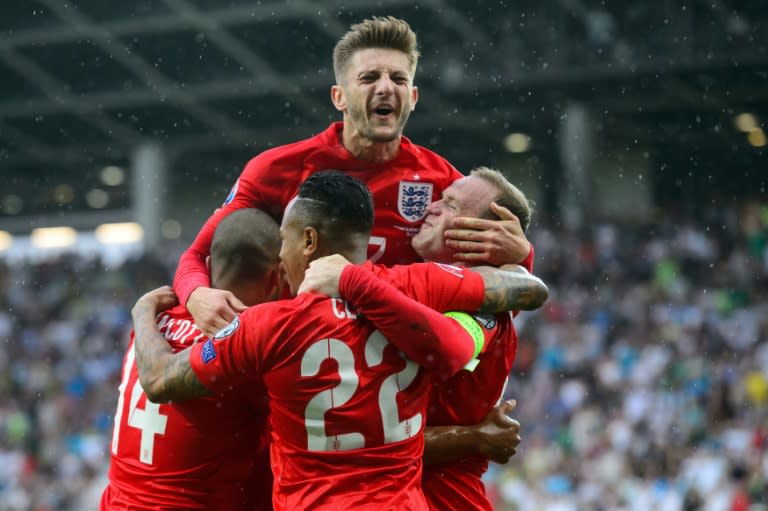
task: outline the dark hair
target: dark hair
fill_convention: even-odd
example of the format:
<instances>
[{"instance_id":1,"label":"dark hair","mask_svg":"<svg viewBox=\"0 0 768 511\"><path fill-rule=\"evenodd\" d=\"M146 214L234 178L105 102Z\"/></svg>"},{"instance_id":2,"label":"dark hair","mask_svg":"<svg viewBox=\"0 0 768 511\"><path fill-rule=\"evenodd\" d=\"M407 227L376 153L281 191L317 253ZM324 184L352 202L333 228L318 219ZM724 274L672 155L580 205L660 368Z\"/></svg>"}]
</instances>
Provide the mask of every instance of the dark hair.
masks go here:
<instances>
[{"instance_id":1,"label":"dark hair","mask_svg":"<svg viewBox=\"0 0 768 511\"><path fill-rule=\"evenodd\" d=\"M260 209L244 208L235 211L224 217L218 225L214 234L211 247L211 274L213 280L229 279L256 280L261 278L278 263L281 242L278 223Z\"/></svg>"},{"instance_id":2,"label":"dark hair","mask_svg":"<svg viewBox=\"0 0 768 511\"><path fill-rule=\"evenodd\" d=\"M354 178L337 170L324 170L316 173L307 178L300 187L294 209L303 219L306 224L314 226L323 237L330 240L339 240L345 238L350 234L369 234L372 228L374 215L372 196L366 185Z\"/></svg>"}]
</instances>

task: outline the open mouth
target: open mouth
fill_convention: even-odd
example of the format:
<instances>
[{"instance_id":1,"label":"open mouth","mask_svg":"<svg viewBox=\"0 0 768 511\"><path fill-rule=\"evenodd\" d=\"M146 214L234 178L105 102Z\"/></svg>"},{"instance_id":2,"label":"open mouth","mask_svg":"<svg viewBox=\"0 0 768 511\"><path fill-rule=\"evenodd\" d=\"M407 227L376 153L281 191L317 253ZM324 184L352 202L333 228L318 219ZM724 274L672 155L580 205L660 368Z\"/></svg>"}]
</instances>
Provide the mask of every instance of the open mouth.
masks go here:
<instances>
[{"instance_id":1,"label":"open mouth","mask_svg":"<svg viewBox=\"0 0 768 511\"><path fill-rule=\"evenodd\" d=\"M374 109L374 113L380 116L388 116L394 113L394 109L390 107L384 106L382 106Z\"/></svg>"}]
</instances>

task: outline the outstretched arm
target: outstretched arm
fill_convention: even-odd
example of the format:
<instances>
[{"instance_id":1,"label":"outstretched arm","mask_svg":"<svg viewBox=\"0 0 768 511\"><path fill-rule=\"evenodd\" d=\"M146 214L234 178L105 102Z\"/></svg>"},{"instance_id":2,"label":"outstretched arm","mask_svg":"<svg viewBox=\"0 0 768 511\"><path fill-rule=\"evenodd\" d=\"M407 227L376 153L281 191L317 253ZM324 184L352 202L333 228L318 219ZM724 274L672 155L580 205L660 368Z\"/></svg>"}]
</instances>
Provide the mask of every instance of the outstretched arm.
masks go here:
<instances>
[{"instance_id":1,"label":"outstretched arm","mask_svg":"<svg viewBox=\"0 0 768 511\"><path fill-rule=\"evenodd\" d=\"M378 278L368 269L347 263L341 273L339 284L339 292L355 309L358 313L364 315L394 345L412 360L425 367L433 370L440 376L448 376L460 370L482 350L485 340L481 333L475 336L458 321L443 315L401 293L391 285Z\"/></svg>"},{"instance_id":2,"label":"outstretched arm","mask_svg":"<svg viewBox=\"0 0 768 511\"><path fill-rule=\"evenodd\" d=\"M194 241L180 258L174 279L174 289L178 294L180 303L184 303L193 317L197 326L202 332L211 337L217 332L228 325L234 318L236 314L245 310L245 305L229 291L210 288L210 274L204 260L209 256L214 232L219 222L235 208L231 206L217 209L213 215L208 219Z\"/></svg>"},{"instance_id":3,"label":"outstretched arm","mask_svg":"<svg viewBox=\"0 0 768 511\"><path fill-rule=\"evenodd\" d=\"M516 404L514 400L504 402L492 409L482 421L476 425L464 426L454 425L429 427L425 428L425 445L423 458L426 465L452 462L471 455L480 455L492 461L503 464L508 462L510 457L514 455L521 440L519 433L520 429L520 423L507 415L515 408Z\"/></svg>"},{"instance_id":4,"label":"outstretched arm","mask_svg":"<svg viewBox=\"0 0 768 511\"><path fill-rule=\"evenodd\" d=\"M482 277L484 285L484 292L482 304L478 310L473 312L501 312L515 310L534 310L541 306L546 300L548 296L548 288L539 278L530 274L522 267L518 265L505 265L500 268L486 266L466 268L466 271L471 271L478 274ZM327 256L311 262L298 292L314 292L331 296L339 296L339 279L342 271L348 262L340 256Z\"/></svg>"},{"instance_id":5,"label":"outstretched arm","mask_svg":"<svg viewBox=\"0 0 768 511\"><path fill-rule=\"evenodd\" d=\"M140 383L150 401L157 403L163 403L172 400L179 400L208 395L207 389L203 386L190 366L189 349L175 353L163 335L159 331L156 321L157 313L177 303L177 299L170 287L164 286L147 293L140 298L132 309L134 324L134 341L135 359Z\"/></svg>"}]
</instances>

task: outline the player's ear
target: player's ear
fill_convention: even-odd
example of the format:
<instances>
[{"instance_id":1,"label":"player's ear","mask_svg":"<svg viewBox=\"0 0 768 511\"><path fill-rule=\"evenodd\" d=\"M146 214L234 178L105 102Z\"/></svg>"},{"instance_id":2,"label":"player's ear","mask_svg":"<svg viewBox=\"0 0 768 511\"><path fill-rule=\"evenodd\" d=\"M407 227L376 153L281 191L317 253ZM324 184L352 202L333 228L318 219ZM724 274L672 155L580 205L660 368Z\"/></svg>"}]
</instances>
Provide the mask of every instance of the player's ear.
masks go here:
<instances>
[{"instance_id":1,"label":"player's ear","mask_svg":"<svg viewBox=\"0 0 768 511\"><path fill-rule=\"evenodd\" d=\"M305 227L303 234L303 255L310 261L317 250L319 246L319 241L318 234L317 230L313 227Z\"/></svg>"},{"instance_id":2,"label":"player's ear","mask_svg":"<svg viewBox=\"0 0 768 511\"><path fill-rule=\"evenodd\" d=\"M275 300L279 298L282 288L283 279L282 264L276 264L269 272L265 279L266 296L271 300Z\"/></svg>"},{"instance_id":3,"label":"player's ear","mask_svg":"<svg viewBox=\"0 0 768 511\"><path fill-rule=\"evenodd\" d=\"M334 106L338 111L343 112L346 110L346 100L344 95L343 90L340 85L336 84L331 87L331 99Z\"/></svg>"},{"instance_id":4,"label":"player's ear","mask_svg":"<svg viewBox=\"0 0 768 511\"><path fill-rule=\"evenodd\" d=\"M413 86L411 92L411 111L413 111L414 110L417 103L419 94L418 93L418 88L417 86Z\"/></svg>"}]
</instances>

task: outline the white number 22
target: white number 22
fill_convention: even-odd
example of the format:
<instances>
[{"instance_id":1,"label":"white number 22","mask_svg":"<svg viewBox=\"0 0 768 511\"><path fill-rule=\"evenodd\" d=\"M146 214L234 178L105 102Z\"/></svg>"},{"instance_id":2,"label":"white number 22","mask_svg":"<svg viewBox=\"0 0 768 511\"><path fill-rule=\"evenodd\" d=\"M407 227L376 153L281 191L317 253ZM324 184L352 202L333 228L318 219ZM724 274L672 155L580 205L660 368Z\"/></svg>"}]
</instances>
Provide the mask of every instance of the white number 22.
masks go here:
<instances>
[{"instance_id":1,"label":"white number 22","mask_svg":"<svg viewBox=\"0 0 768 511\"><path fill-rule=\"evenodd\" d=\"M155 435L165 435L167 423L167 416L159 413L160 405L146 399L144 409L137 408L139 400L144 393L138 378L131 389L127 425L141 430L140 453L140 461L145 464L152 465L153 461ZM120 427L122 418L126 388L135 360L133 347L127 354L120 386L118 402L114 426L112 444L112 453L117 456L119 441Z\"/></svg>"},{"instance_id":2,"label":"white number 22","mask_svg":"<svg viewBox=\"0 0 768 511\"><path fill-rule=\"evenodd\" d=\"M318 373L321 363L326 359L331 358L337 362L340 381L335 387L320 392L311 399L305 410L305 426L307 431L308 451L336 451L356 449L364 447L366 441L361 433L355 432L331 436L326 436L325 425L325 412L346 403L354 394L358 386L358 376L355 370L354 354L348 345L337 339L322 339L312 344L305 353L302 359L301 374L306 377L314 376ZM379 391L378 401L384 433L384 444L405 440L420 431L422 423L421 413L400 421L396 398L397 393L411 384L418 373L419 366L412 361L405 359L407 365L400 371L390 375L383 381ZM372 368L382 363L384 349L390 344L380 331L374 331L368 339L365 348L365 357L367 366Z\"/></svg>"}]
</instances>

